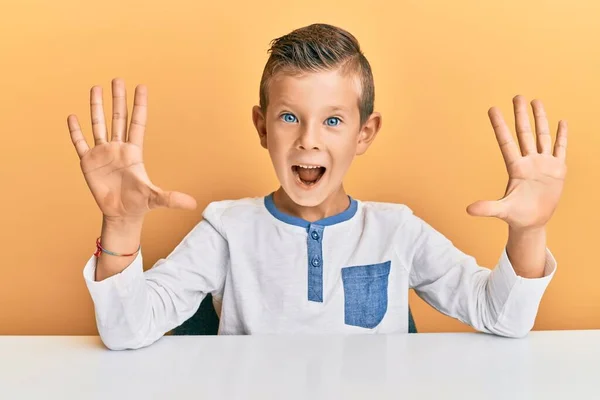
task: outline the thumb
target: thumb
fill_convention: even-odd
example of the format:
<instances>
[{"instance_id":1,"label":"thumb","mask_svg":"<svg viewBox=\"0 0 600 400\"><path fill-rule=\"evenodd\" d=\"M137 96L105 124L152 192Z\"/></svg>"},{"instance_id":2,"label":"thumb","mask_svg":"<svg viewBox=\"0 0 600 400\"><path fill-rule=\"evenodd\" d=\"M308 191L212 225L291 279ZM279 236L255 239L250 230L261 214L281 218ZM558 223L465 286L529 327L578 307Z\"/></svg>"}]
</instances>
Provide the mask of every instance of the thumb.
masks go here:
<instances>
[{"instance_id":1,"label":"thumb","mask_svg":"<svg viewBox=\"0 0 600 400\"><path fill-rule=\"evenodd\" d=\"M154 207L162 207L174 209L194 210L197 205L196 200L191 196L184 193L173 191L164 191L159 189L154 197L151 202L154 203Z\"/></svg>"},{"instance_id":2,"label":"thumb","mask_svg":"<svg viewBox=\"0 0 600 400\"><path fill-rule=\"evenodd\" d=\"M502 219L505 214L505 206L503 202L497 201L478 201L471 204L467 207L467 213L472 216L483 217L496 217Z\"/></svg>"}]
</instances>

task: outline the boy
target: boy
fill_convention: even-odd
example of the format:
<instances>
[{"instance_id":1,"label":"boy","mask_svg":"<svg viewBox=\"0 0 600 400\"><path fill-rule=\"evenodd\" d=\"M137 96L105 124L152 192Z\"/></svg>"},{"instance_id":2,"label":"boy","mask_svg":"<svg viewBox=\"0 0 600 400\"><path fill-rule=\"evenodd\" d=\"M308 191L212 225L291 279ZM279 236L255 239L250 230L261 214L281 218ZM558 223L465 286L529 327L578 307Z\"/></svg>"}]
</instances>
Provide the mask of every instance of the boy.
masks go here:
<instances>
[{"instance_id":1,"label":"boy","mask_svg":"<svg viewBox=\"0 0 600 400\"><path fill-rule=\"evenodd\" d=\"M499 217L509 224L509 238L496 267L492 270L480 267L404 205L357 201L345 193L342 181L355 155L364 154L382 126L380 113L373 112L374 92L372 72L353 35L331 25L317 24L299 29L273 41L260 86L260 105L253 108L253 119L262 147L268 150L281 187L266 197L209 203L201 220L166 259L159 260L148 272L143 272L139 237L145 212L157 207L192 209L196 206L194 199L182 193L164 191L152 184L143 166L142 149L147 110L145 86L137 86L130 128L127 136L127 111L124 82L113 80L112 140L107 139L101 88L91 89L91 110L95 147L89 148L73 115L67 121L87 184L103 214L103 225L96 252L84 268L84 276L95 305L97 323L102 340L109 349L133 349L149 345L193 315L206 293L212 293L220 320L219 334L302 333L386 333L407 332L409 287L438 310L473 326L476 330L511 337L523 337L532 327L541 298L557 266L546 246L545 227L557 205L565 179L566 123L560 122L553 154L547 119L540 101L532 101L537 135L537 150L528 120L526 103L520 96L513 99L520 152L498 110L491 108L489 115L510 176L504 199L478 202L468 207L470 215Z\"/></svg>"}]
</instances>

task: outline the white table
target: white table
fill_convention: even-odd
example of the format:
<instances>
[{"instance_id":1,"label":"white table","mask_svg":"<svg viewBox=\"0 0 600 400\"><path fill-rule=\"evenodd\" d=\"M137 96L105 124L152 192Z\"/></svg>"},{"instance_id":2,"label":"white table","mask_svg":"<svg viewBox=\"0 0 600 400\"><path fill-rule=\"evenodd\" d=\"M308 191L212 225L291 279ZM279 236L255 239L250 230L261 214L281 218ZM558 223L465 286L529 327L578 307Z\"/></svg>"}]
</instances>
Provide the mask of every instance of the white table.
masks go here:
<instances>
[{"instance_id":1,"label":"white table","mask_svg":"<svg viewBox=\"0 0 600 400\"><path fill-rule=\"evenodd\" d=\"M0 399L189 399L506 399L600 399L600 331L557 331L553 332L532 332L526 339L506 339L483 334L441 334L334 336L270 336L166 337L149 347L141 350L116 352L105 349L97 337L0 337Z\"/></svg>"}]
</instances>

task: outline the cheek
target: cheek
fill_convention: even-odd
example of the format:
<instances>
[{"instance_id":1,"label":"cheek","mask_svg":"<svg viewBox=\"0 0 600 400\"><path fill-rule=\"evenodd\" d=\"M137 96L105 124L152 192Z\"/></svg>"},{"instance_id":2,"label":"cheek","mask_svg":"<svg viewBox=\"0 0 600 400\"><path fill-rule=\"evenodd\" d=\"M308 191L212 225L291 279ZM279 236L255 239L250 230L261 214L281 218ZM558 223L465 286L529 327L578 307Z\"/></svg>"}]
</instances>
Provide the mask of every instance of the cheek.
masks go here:
<instances>
[{"instance_id":1,"label":"cheek","mask_svg":"<svg viewBox=\"0 0 600 400\"><path fill-rule=\"evenodd\" d=\"M274 152L280 153L282 152L286 152L293 146L294 140L294 134L293 127L288 127L282 126L279 124L275 123L268 126L267 135L267 142L270 148L272 148Z\"/></svg>"},{"instance_id":2,"label":"cheek","mask_svg":"<svg viewBox=\"0 0 600 400\"><path fill-rule=\"evenodd\" d=\"M276 166L283 165L286 161L286 156L288 151L285 140L285 135L282 135L282 132L271 129L267 134L267 140L268 150L271 158Z\"/></svg>"},{"instance_id":3,"label":"cheek","mask_svg":"<svg viewBox=\"0 0 600 400\"><path fill-rule=\"evenodd\" d=\"M349 168L352 163L353 160L355 155L355 152L346 152L342 154L341 154L336 157L337 162L336 160L337 167L339 171L345 173Z\"/></svg>"},{"instance_id":4,"label":"cheek","mask_svg":"<svg viewBox=\"0 0 600 400\"><path fill-rule=\"evenodd\" d=\"M345 137L340 140L336 140L335 143L331 143L331 147L334 160L338 167L343 169L347 169L352 162L356 154L357 149L357 145L358 137L349 138Z\"/></svg>"}]
</instances>

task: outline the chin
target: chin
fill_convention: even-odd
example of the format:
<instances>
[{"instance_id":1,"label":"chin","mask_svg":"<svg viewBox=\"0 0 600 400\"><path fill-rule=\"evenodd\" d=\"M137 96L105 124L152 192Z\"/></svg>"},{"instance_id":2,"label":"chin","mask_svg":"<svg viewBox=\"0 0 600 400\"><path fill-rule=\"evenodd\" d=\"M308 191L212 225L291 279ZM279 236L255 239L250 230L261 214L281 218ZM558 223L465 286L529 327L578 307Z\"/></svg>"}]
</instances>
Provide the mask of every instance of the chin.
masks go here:
<instances>
[{"instance_id":1,"label":"chin","mask_svg":"<svg viewBox=\"0 0 600 400\"><path fill-rule=\"evenodd\" d=\"M328 196L325 195L318 196L316 193L312 194L302 194L298 195L292 191L292 192L286 190L287 194L292 201L299 206L304 207L316 207L323 203Z\"/></svg>"},{"instance_id":2,"label":"chin","mask_svg":"<svg viewBox=\"0 0 600 400\"><path fill-rule=\"evenodd\" d=\"M316 185L310 187L300 184L294 178L288 180L282 187L289 198L297 205L303 207L316 207L322 204L332 194L326 182L320 182Z\"/></svg>"}]
</instances>

